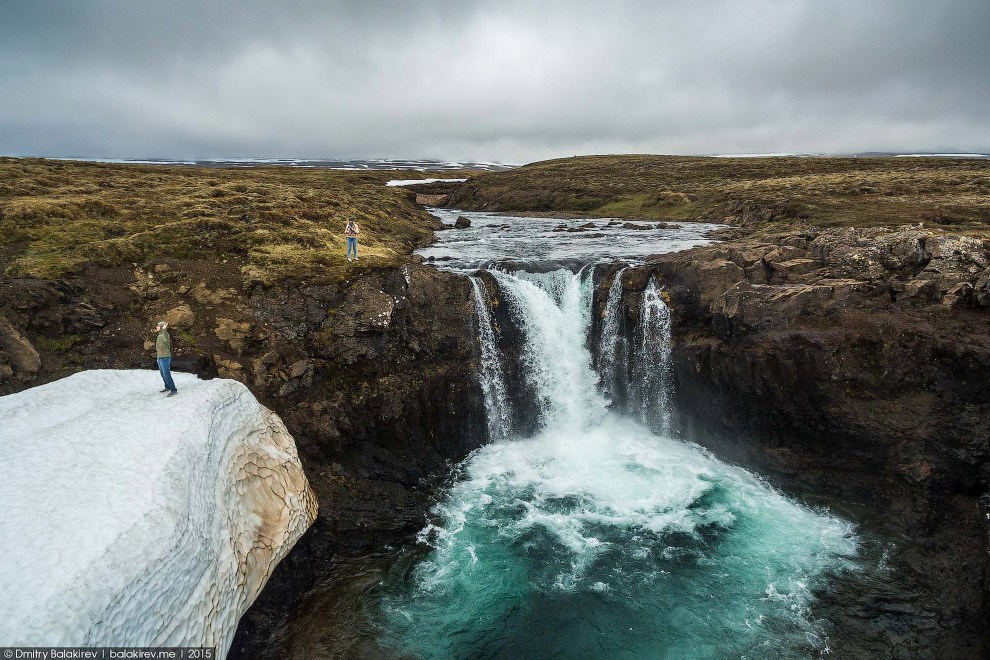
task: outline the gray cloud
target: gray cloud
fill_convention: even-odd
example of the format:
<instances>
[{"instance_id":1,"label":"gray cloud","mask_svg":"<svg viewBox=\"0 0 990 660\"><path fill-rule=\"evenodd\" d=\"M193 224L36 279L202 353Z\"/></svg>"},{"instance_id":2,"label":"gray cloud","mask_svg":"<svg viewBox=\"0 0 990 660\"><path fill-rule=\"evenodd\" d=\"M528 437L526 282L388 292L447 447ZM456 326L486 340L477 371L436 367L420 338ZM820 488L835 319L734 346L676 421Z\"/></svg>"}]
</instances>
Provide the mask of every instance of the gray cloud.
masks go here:
<instances>
[{"instance_id":1,"label":"gray cloud","mask_svg":"<svg viewBox=\"0 0 990 660\"><path fill-rule=\"evenodd\" d=\"M112 1L48 2L7 0L0 8L0 153L92 157L227 157L232 156L473 158L515 161L584 153L848 152L870 150L990 150L990 4L984 0L856 0L782 0L670 2L250 2Z\"/></svg>"}]
</instances>

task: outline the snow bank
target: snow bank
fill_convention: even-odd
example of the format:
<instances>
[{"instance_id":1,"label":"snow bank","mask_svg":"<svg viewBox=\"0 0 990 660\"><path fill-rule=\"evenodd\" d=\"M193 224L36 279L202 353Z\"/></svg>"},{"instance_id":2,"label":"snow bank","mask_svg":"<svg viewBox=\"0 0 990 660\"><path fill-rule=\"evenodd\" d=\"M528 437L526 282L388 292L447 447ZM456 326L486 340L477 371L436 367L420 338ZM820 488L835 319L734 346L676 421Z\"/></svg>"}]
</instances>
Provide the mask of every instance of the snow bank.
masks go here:
<instances>
[{"instance_id":1,"label":"snow bank","mask_svg":"<svg viewBox=\"0 0 990 660\"><path fill-rule=\"evenodd\" d=\"M439 182L454 182L458 183L467 181L467 178L426 178L422 179L400 180L390 180L384 185L393 187L398 186L406 186L420 184L425 184Z\"/></svg>"},{"instance_id":2,"label":"snow bank","mask_svg":"<svg viewBox=\"0 0 990 660\"><path fill-rule=\"evenodd\" d=\"M250 606L277 564L315 519L317 505L302 469L293 440L278 417L262 406L242 384L231 380L202 381L188 374L174 374L179 396L165 398L157 371L87 371L0 399L0 646L58 645L213 646L226 654L241 615Z\"/></svg>"}]
</instances>

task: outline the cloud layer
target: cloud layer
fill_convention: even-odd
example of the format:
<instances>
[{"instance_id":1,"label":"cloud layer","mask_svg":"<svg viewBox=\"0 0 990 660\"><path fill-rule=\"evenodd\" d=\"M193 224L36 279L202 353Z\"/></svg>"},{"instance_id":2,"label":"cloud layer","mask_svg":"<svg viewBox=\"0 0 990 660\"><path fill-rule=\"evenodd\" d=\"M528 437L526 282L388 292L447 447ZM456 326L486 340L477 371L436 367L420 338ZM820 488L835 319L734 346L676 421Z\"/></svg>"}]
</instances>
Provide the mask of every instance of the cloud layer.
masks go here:
<instances>
[{"instance_id":1,"label":"cloud layer","mask_svg":"<svg viewBox=\"0 0 990 660\"><path fill-rule=\"evenodd\" d=\"M668 2L306 2L252 2L114 1L46 2L7 0L0 8L0 153L23 155L198 158L248 156L327 157L430 157L518 162L584 153L852 152L873 150L990 151L990 4L984 0L856 0L780 0Z\"/></svg>"}]
</instances>

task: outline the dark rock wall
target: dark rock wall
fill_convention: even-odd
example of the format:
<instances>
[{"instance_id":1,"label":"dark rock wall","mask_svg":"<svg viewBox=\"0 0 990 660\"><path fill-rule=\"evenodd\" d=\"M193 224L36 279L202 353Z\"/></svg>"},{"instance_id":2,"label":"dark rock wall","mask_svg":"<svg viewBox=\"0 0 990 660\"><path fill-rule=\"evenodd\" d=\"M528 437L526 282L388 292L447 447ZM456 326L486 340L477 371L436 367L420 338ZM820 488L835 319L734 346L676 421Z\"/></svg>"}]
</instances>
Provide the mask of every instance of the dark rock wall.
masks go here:
<instances>
[{"instance_id":1,"label":"dark rock wall","mask_svg":"<svg viewBox=\"0 0 990 660\"><path fill-rule=\"evenodd\" d=\"M448 466L487 440L482 396L478 384L473 302L469 280L420 265L367 271L346 282L241 290L235 269L204 269L203 264L168 261L147 269L102 271L68 283L0 279L0 392L9 393L87 368L153 368L152 324L161 317L171 319L175 369L242 380L262 402L281 416L292 434L320 506L318 520L278 568L256 604L243 619L230 657L277 657L280 625L307 590L334 568L336 556L361 553L406 540L422 527L432 488L451 473Z\"/></svg>"},{"instance_id":2,"label":"dark rock wall","mask_svg":"<svg viewBox=\"0 0 990 660\"><path fill-rule=\"evenodd\" d=\"M635 326L643 288L653 273L668 287L674 314L674 364L679 432L728 459L757 469L790 492L847 513L895 541L895 567L908 590L868 597L874 646L836 646L848 654L878 654L885 657L981 657L988 650L988 504L990 486L990 310L971 292L986 273L988 252L983 242L949 236L873 230L831 230L773 237L766 242L734 241L656 258L650 266L625 271L623 300L627 330ZM607 276L595 299L605 300Z\"/></svg>"}]
</instances>

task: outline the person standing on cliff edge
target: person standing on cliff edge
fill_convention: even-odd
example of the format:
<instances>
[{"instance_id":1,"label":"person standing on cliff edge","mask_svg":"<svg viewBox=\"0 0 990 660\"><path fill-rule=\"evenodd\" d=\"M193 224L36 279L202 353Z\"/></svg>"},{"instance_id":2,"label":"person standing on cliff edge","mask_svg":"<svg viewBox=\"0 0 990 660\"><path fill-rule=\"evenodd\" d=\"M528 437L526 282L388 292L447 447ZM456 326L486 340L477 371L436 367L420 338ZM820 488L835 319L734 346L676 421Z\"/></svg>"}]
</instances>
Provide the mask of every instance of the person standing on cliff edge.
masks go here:
<instances>
[{"instance_id":1,"label":"person standing on cliff edge","mask_svg":"<svg viewBox=\"0 0 990 660\"><path fill-rule=\"evenodd\" d=\"M352 218L348 220L345 229L345 233L347 245L347 257L348 261L352 260L351 256L353 251L353 257L354 261L358 261L357 245L360 228L357 222Z\"/></svg>"},{"instance_id":2,"label":"person standing on cliff edge","mask_svg":"<svg viewBox=\"0 0 990 660\"><path fill-rule=\"evenodd\" d=\"M172 354L171 338L167 331L168 323L164 321L159 321L155 328L157 332L156 345L157 364L166 389L161 390L162 393L168 392L167 396L173 396L178 393L170 372L170 366Z\"/></svg>"}]
</instances>

